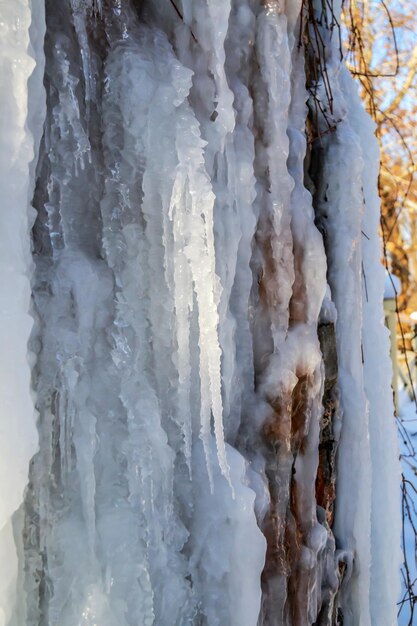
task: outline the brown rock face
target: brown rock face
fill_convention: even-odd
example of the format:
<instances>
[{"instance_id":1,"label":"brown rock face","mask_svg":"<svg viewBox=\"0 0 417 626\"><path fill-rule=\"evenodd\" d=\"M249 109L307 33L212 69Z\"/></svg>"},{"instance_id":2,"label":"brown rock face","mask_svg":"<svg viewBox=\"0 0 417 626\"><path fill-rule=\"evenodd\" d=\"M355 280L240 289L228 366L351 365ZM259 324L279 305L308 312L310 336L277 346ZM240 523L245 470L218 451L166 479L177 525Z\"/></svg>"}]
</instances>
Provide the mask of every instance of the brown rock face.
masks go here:
<instances>
[{"instance_id":1,"label":"brown rock face","mask_svg":"<svg viewBox=\"0 0 417 626\"><path fill-rule=\"evenodd\" d=\"M335 544L331 529L333 518L333 507L336 491L335 457L337 445L333 430L338 408L337 393L337 363L334 324L323 324L317 329L323 360L314 372L297 371L297 382L292 390L282 394L271 403L271 415L264 423L262 433L265 445L271 504L263 529L267 542L266 562L262 580L264 593L263 602L262 624L270 626L281 624L300 626L308 624L335 624L334 601L343 573L335 559ZM322 536L322 546L318 549L313 538L319 532ZM319 444L314 458L311 451L318 434ZM324 371L324 381L318 386L317 381ZM315 605L312 589L318 586ZM321 403L322 409L318 417L315 412ZM315 420L319 421L319 434L315 429ZM306 480L312 485L310 490L305 487Z\"/></svg>"},{"instance_id":2,"label":"brown rock face","mask_svg":"<svg viewBox=\"0 0 417 626\"><path fill-rule=\"evenodd\" d=\"M334 436L333 427L338 407L337 390L337 361L335 331L333 324L323 324L318 327L318 332L325 370L325 376L323 400L323 411L320 428L319 461L316 482L316 494L317 504L325 510L328 524L332 527L333 517L333 506L336 494L336 476L335 459L337 443Z\"/></svg>"}]
</instances>

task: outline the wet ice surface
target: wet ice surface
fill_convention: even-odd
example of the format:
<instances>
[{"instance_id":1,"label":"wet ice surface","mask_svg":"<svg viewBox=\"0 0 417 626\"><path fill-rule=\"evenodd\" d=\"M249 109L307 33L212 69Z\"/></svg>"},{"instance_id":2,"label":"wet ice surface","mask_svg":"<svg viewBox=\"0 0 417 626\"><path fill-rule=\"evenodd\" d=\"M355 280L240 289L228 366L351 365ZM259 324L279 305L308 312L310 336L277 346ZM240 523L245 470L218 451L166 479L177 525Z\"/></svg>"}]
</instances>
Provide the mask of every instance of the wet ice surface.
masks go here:
<instances>
[{"instance_id":1,"label":"wet ice surface","mask_svg":"<svg viewBox=\"0 0 417 626\"><path fill-rule=\"evenodd\" d=\"M334 134L324 137L315 205L304 183L306 100L304 54L298 45L300 3L236 1L182 1L180 16L168 2L97 3L68 0L46 3L45 56L42 52L42 11L32 2L31 50L26 55L31 8L23 1L2 12L4 74L12 63L19 103L29 102L29 112L3 100L14 113L0 151L6 166L1 181L6 209L1 239L6 281L0 286L5 339L13 359L2 360L0 484L2 488L0 555L11 566L0 573L0 626L186 626L261 626L331 624L343 614L344 624L392 626L398 589L392 582L399 560L396 447L389 395L388 345L382 323L383 272L379 269L378 204L375 194L378 157L369 122L347 77L340 73L338 50L329 46L329 66L340 124ZM334 489L334 457L337 444L336 514L333 529L332 496L317 496L317 475L324 473L321 447L326 427L333 445L327 489ZM335 325L339 381L323 361L322 333L332 339ZM330 387L335 408L329 425L325 418L324 398ZM30 251L28 204L32 193L36 217ZM32 382L36 396L31 397L26 345L30 335ZM39 414L37 445L33 399ZM28 314L31 287L34 323Z\"/></svg>"}]
</instances>

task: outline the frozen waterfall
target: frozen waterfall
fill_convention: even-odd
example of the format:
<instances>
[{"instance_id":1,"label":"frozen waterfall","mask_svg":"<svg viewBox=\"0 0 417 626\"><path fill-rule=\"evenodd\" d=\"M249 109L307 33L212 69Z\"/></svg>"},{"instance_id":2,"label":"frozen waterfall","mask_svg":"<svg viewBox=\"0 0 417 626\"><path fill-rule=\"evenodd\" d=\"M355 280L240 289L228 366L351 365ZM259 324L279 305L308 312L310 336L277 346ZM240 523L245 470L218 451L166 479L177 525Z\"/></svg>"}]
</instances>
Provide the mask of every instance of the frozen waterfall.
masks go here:
<instances>
[{"instance_id":1,"label":"frozen waterfall","mask_svg":"<svg viewBox=\"0 0 417 626\"><path fill-rule=\"evenodd\" d=\"M0 340L0 626L394 626L399 592L400 540L399 468L391 392L387 333L383 324L384 273L379 261L378 145L353 83L341 60L338 27L340 1L313 0L1 0L0 5L0 193Z\"/></svg>"}]
</instances>

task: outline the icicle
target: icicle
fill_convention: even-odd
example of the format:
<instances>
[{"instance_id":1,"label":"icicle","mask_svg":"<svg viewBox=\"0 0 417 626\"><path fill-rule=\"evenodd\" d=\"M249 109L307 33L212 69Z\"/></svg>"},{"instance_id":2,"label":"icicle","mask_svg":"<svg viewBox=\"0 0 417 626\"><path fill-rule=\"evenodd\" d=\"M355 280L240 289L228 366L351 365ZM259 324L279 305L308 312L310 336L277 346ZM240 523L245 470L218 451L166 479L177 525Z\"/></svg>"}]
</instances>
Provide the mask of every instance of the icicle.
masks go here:
<instances>
[{"instance_id":1,"label":"icicle","mask_svg":"<svg viewBox=\"0 0 417 626\"><path fill-rule=\"evenodd\" d=\"M400 595L399 581L390 575L391 567L400 569L402 562L400 544L401 526L399 501L400 469L398 458L395 422L393 414L388 332L384 325L381 303L383 298L385 274L380 262L381 250L379 237L380 201L377 194L379 151L373 124L363 109L356 88L350 75L345 71L341 82L348 108L349 120L359 139L364 166L361 178L364 205L361 227L361 235L365 232L368 238L362 236L362 251L364 279L367 283L362 288L363 308L363 338L364 384L369 406L369 430L372 471L371 547L372 555L370 591L370 605L372 621L382 626L389 626L397 621L397 602ZM383 347L383 352L376 360L373 348L377 345Z\"/></svg>"}]
</instances>

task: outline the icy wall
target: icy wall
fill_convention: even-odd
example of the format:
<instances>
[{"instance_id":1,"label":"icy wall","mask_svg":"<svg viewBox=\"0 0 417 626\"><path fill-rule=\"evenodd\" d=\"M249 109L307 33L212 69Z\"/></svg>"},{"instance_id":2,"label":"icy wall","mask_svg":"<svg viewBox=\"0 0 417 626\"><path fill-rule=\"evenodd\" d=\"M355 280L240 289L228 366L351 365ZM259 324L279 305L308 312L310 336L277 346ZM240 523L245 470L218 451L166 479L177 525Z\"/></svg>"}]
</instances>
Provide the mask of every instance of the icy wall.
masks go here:
<instances>
[{"instance_id":1,"label":"icy wall","mask_svg":"<svg viewBox=\"0 0 417 626\"><path fill-rule=\"evenodd\" d=\"M373 129L340 58L336 3L293 0L45 0L17 0L0 4L1 156L0 302L2 354L0 384L0 626L383 626L394 626L399 585L399 481L387 341L382 312L383 272L379 264L377 176L379 156Z\"/></svg>"},{"instance_id":2,"label":"icy wall","mask_svg":"<svg viewBox=\"0 0 417 626\"><path fill-rule=\"evenodd\" d=\"M0 106L0 342L1 349L0 364L0 625L7 624L12 612L16 594L17 559L11 520L12 513L20 506L27 481L29 462L37 447L36 420L30 382L30 365L33 355L28 355L28 341L33 322L29 312L31 287L29 277L32 267L30 248L30 233L34 210L29 211L29 203L32 197L36 147L42 132L45 98L42 83L44 64L42 49L45 29L44 9L41 2L32 2L33 13L25 0L17 0L11 3L5 2L0 3L0 71L1 83Z\"/></svg>"}]
</instances>

